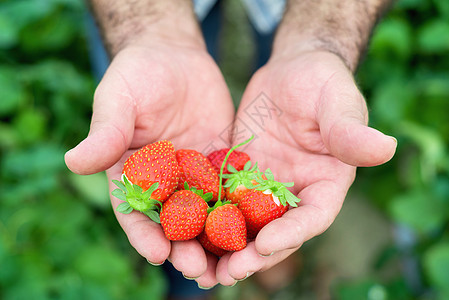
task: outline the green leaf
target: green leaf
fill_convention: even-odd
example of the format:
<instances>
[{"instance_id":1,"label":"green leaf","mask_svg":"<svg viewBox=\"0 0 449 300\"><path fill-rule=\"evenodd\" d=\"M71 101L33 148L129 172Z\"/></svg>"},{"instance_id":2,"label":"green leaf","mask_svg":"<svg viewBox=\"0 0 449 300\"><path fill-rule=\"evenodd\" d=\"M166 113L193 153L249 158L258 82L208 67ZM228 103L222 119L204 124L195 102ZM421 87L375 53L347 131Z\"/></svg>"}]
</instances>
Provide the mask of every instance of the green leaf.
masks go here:
<instances>
[{"instance_id":1,"label":"green leaf","mask_svg":"<svg viewBox=\"0 0 449 300\"><path fill-rule=\"evenodd\" d=\"M274 176L271 170L272 169L267 168L269 169L266 169L265 174L266 178L269 180L270 180L274 181Z\"/></svg>"},{"instance_id":2,"label":"green leaf","mask_svg":"<svg viewBox=\"0 0 449 300\"><path fill-rule=\"evenodd\" d=\"M113 183L120 189L125 192L126 192L126 188L123 182L121 181L116 180L112 180Z\"/></svg>"},{"instance_id":3,"label":"green leaf","mask_svg":"<svg viewBox=\"0 0 449 300\"><path fill-rule=\"evenodd\" d=\"M393 199L389 204L389 210L392 216L397 222L405 224L411 227L420 233L429 233L443 226L447 215L447 209L443 203L437 200L431 191L418 188L414 188L408 192L395 197Z\"/></svg>"},{"instance_id":4,"label":"green leaf","mask_svg":"<svg viewBox=\"0 0 449 300\"><path fill-rule=\"evenodd\" d=\"M152 184L148 190L143 193L143 197L146 198L150 198L154 192L155 191L156 191L159 186L159 184L160 183L156 182Z\"/></svg>"},{"instance_id":5,"label":"green leaf","mask_svg":"<svg viewBox=\"0 0 449 300\"><path fill-rule=\"evenodd\" d=\"M108 182L105 172L102 172L89 175L83 175L83 176L72 173L71 172L69 178L72 184L85 200L86 199L91 204L104 209L109 208L110 203L109 199Z\"/></svg>"},{"instance_id":6,"label":"green leaf","mask_svg":"<svg viewBox=\"0 0 449 300\"><path fill-rule=\"evenodd\" d=\"M230 164L227 164L227 170L232 173L236 173L238 172L235 168L235 167Z\"/></svg>"},{"instance_id":7,"label":"green leaf","mask_svg":"<svg viewBox=\"0 0 449 300\"><path fill-rule=\"evenodd\" d=\"M418 45L424 52L429 53L446 53L449 49L449 24L447 20L439 19L432 19L425 24L425 25L421 27L418 33Z\"/></svg>"},{"instance_id":8,"label":"green leaf","mask_svg":"<svg viewBox=\"0 0 449 300\"><path fill-rule=\"evenodd\" d=\"M149 211L145 211L144 214L146 215L153 221L160 224L160 217L158 213L156 211L152 210L147 210Z\"/></svg>"},{"instance_id":9,"label":"green leaf","mask_svg":"<svg viewBox=\"0 0 449 300\"><path fill-rule=\"evenodd\" d=\"M210 202L208 201L212 200L213 196L213 193L211 192L209 192L205 194L201 197L207 202Z\"/></svg>"},{"instance_id":10,"label":"green leaf","mask_svg":"<svg viewBox=\"0 0 449 300\"><path fill-rule=\"evenodd\" d=\"M138 194L142 194L143 192L142 186L141 188L139 185L135 184L133 184L132 187L135 193Z\"/></svg>"},{"instance_id":11,"label":"green leaf","mask_svg":"<svg viewBox=\"0 0 449 300\"><path fill-rule=\"evenodd\" d=\"M442 242L436 244L426 251L423 258L424 265L424 269L427 274L429 279L433 285L445 291L446 293L449 292L449 284L448 286L449 278L449 242Z\"/></svg>"},{"instance_id":12,"label":"green leaf","mask_svg":"<svg viewBox=\"0 0 449 300\"><path fill-rule=\"evenodd\" d=\"M126 196L124 192L120 189L116 189L111 192L111 195L123 201L126 201Z\"/></svg>"},{"instance_id":13,"label":"green leaf","mask_svg":"<svg viewBox=\"0 0 449 300\"><path fill-rule=\"evenodd\" d=\"M17 70L13 70L12 68L8 68L1 66L0 69L0 116L12 115L23 103L27 100L28 96L24 87L22 83L18 80L17 75Z\"/></svg>"},{"instance_id":14,"label":"green leaf","mask_svg":"<svg viewBox=\"0 0 449 300\"><path fill-rule=\"evenodd\" d=\"M252 162L251 164L251 161L247 161L244 166L243 170L248 171L250 170Z\"/></svg>"},{"instance_id":15,"label":"green leaf","mask_svg":"<svg viewBox=\"0 0 449 300\"><path fill-rule=\"evenodd\" d=\"M133 209L129 204L128 202L122 202L124 203L120 203L117 207L116 210L121 213L126 214L132 213Z\"/></svg>"}]
</instances>

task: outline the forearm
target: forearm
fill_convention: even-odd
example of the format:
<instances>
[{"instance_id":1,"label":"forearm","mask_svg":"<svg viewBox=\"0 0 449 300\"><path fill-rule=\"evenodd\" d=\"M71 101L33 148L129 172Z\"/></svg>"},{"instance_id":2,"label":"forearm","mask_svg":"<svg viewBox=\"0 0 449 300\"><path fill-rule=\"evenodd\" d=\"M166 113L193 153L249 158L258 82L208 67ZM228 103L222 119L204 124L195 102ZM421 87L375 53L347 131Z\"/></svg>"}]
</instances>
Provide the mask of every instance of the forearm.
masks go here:
<instances>
[{"instance_id":1,"label":"forearm","mask_svg":"<svg viewBox=\"0 0 449 300\"><path fill-rule=\"evenodd\" d=\"M372 30L376 23L389 6L392 0L290 0L287 5L286 12L277 32L273 47L273 55L287 55L303 51L320 50L329 51L341 57L351 71L355 71L359 61L364 52L369 40Z\"/></svg>"},{"instance_id":2,"label":"forearm","mask_svg":"<svg viewBox=\"0 0 449 300\"><path fill-rule=\"evenodd\" d=\"M136 1L128 0L89 0L91 7L101 32L106 47L110 55L113 56L122 49L131 44L138 45L143 45L149 43L165 42L183 44L181 45L196 47L204 47L204 43L202 37L201 32L194 14L191 1L167 0L140 0Z\"/></svg>"}]
</instances>

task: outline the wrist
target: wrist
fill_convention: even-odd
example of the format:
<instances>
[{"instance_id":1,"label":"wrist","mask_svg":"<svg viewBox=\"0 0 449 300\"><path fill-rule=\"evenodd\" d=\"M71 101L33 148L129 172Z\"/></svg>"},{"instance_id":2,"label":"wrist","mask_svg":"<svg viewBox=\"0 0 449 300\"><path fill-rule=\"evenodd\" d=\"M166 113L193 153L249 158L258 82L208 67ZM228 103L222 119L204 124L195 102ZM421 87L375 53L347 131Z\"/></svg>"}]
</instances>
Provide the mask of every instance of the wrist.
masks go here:
<instances>
[{"instance_id":1,"label":"wrist","mask_svg":"<svg viewBox=\"0 0 449 300\"><path fill-rule=\"evenodd\" d=\"M149 46L157 44L169 44L187 47L205 49L204 41L190 1L162 0L147 0L130 2L126 1L91 0L91 6L102 34L103 39L110 56L114 56L121 50L130 46Z\"/></svg>"},{"instance_id":2,"label":"wrist","mask_svg":"<svg viewBox=\"0 0 449 300\"><path fill-rule=\"evenodd\" d=\"M278 29L273 45L272 57L294 56L304 52L319 51L331 52L339 57L353 73L356 69L360 59L363 55L369 40L372 29L389 4L391 0L368 0L364 1L342 0L328 0L300 1L290 0L288 4L284 17Z\"/></svg>"}]
</instances>

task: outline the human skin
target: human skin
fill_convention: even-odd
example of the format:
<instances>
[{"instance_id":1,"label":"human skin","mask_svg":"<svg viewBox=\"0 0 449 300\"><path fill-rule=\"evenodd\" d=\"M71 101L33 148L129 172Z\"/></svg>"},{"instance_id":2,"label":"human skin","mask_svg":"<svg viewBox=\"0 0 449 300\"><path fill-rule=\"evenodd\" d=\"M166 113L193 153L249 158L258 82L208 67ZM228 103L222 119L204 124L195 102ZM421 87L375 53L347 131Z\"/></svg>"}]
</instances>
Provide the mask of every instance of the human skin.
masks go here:
<instances>
[{"instance_id":1,"label":"human skin","mask_svg":"<svg viewBox=\"0 0 449 300\"><path fill-rule=\"evenodd\" d=\"M141 214L134 212L129 215L116 214L118 220L133 247L152 264L159 264L169 259L176 269L206 289L217 284L231 285L255 272L267 270L293 253L306 241L327 229L338 214L347 192L354 179L357 166L372 166L384 163L393 157L396 145L395 139L367 126L368 118L366 104L353 79L353 73L367 43L372 28L386 6L382 0L354 1L350 0L290 1L273 46L273 53L268 63L253 76L244 94L236 119L228 89L217 67L207 53L189 1L156 0L120 1L92 0L92 5L113 61L95 93L91 129L87 138L66 154L66 163L71 170L79 174L90 174L106 170L109 179L119 179L124 161L133 151L146 144L162 139L172 140L176 148L192 148L202 151L210 141L218 141L218 136L234 120L239 120L251 125L252 121L244 110L263 92L282 114L269 119L263 128L252 126L258 137L244 150L263 168L270 167L279 181L295 181L294 192L301 198L300 207L292 209L281 218L264 227L255 240L243 250L225 255L220 260L205 252L196 241L171 242L166 239L160 227ZM112 207L116 207L120 201L111 196Z\"/></svg>"},{"instance_id":2,"label":"human skin","mask_svg":"<svg viewBox=\"0 0 449 300\"><path fill-rule=\"evenodd\" d=\"M65 158L67 166L74 172L80 174L90 174L106 170L109 182L113 179L120 179L124 161L137 149L147 144L163 139L172 141L176 149L187 148L202 151L212 142L222 142L218 136L233 120L235 110L225 81L217 66L207 51L191 7L188 1L182 2L162 1L156 4L148 0L147 6L156 5L147 20L143 10L130 9L128 1L93 1L94 11L102 11L97 17L101 26L111 28L103 32L112 61L94 94L93 114L90 131L86 139L73 149L67 152ZM198 277L206 271L208 256L196 240L181 242L170 242L165 236L160 225L153 222L141 213L136 212L126 215L115 212L118 220L133 247L152 264L161 264L167 259L188 278ZM112 207L115 209L121 201L111 195ZM127 15L131 11L137 14L132 21L119 15ZM117 188L110 183L110 191ZM134 31L138 32L139 36L131 35ZM183 20L182 24L178 24L177 19ZM121 19L125 24L117 24ZM161 13L170 10L170 14ZM213 279L212 285L218 283Z\"/></svg>"},{"instance_id":3,"label":"human skin","mask_svg":"<svg viewBox=\"0 0 449 300\"><path fill-rule=\"evenodd\" d=\"M220 259L215 272L218 282L224 285L233 285L238 281L256 272L268 270L300 248L303 243L326 230L332 223L340 210L349 188L355 179L356 167L368 167L382 164L390 160L395 152L397 140L368 126L368 112L366 103L354 80L353 75L369 39L372 28L388 5L389 1L374 0L370 1L320 1L290 1L274 42L272 54L267 64L255 73L245 91L236 118L240 124L245 124L257 138L244 150L258 163L262 170L269 167L280 182L295 182L293 191L301 200L298 208L291 209L282 217L270 223L262 229L254 241L241 251L228 254ZM261 127L250 115L252 106L257 105L261 94L273 109Z\"/></svg>"}]
</instances>

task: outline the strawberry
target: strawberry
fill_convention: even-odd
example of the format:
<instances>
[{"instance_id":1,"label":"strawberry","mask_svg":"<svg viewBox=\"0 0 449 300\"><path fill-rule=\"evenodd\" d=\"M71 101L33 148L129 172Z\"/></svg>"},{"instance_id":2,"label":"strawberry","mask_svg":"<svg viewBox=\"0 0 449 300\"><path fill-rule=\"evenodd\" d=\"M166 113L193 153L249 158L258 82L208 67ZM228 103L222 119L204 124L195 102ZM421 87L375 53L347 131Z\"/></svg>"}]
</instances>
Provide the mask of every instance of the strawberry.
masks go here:
<instances>
[{"instance_id":1,"label":"strawberry","mask_svg":"<svg viewBox=\"0 0 449 300\"><path fill-rule=\"evenodd\" d=\"M207 210L209 207L204 199L193 191L187 189L178 191L171 195L167 201L163 203L162 209L160 215L160 221L165 234L168 239L173 241L186 240L192 239L199 235L203 230L207 215Z\"/></svg>"},{"instance_id":2,"label":"strawberry","mask_svg":"<svg viewBox=\"0 0 449 300\"><path fill-rule=\"evenodd\" d=\"M207 237L212 244L222 249L229 251L238 251L246 247L246 229L244 216L243 216L241 211L234 205L230 203L219 206L215 205L213 210L209 214L206 220L205 231Z\"/></svg>"},{"instance_id":3,"label":"strawberry","mask_svg":"<svg viewBox=\"0 0 449 300\"><path fill-rule=\"evenodd\" d=\"M255 180L257 175L260 171L258 170L257 163L252 167L249 160L245 165L242 170L239 171L232 166L228 164L228 169L229 173L222 176L222 177L227 179L224 185L226 195L226 199L231 201L231 203L238 205L239 202L248 191L253 188L257 183Z\"/></svg>"},{"instance_id":4,"label":"strawberry","mask_svg":"<svg viewBox=\"0 0 449 300\"><path fill-rule=\"evenodd\" d=\"M218 257L220 257L224 256L227 252L227 251L220 248L211 243L206 234L205 231L202 231L197 237L197 239L199 242L203 247L205 249L210 252L214 254Z\"/></svg>"},{"instance_id":5,"label":"strawberry","mask_svg":"<svg viewBox=\"0 0 449 300\"><path fill-rule=\"evenodd\" d=\"M112 180L120 188L113 191L112 195L126 202L119 205L117 211L124 213L129 213L134 209L142 212L150 216L153 220L158 221L158 216L155 210L158 210L161 203L167 200L170 195L174 192L178 184L179 174L179 168L176 159L174 145L169 141L163 140L145 146L133 153L126 161L123 168L122 181Z\"/></svg>"},{"instance_id":6,"label":"strawberry","mask_svg":"<svg viewBox=\"0 0 449 300\"><path fill-rule=\"evenodd\" d=\"M279 218L287 211L289 205L297 208L297 204L300 200L290 192L287 188L292 186L292 183L282 183L275 181L270 169L266 169L265 175L267 179L264 179L260 173L256 180L259 184L255 188L246 193L240 201L239 208L244 216L245 217L248 234L249 239L255 238L258 232L267 224L273 220Z\"/></svg>"},{"instance_id":7,"label":"strawberry","mask_svg":"<svg viewBox=\"0 0 449 300\"><path fill-rule=\"evenodd\" d=\"M243 170L245 165L250 159L249 155L243 152L234 150L229 156L226 164L224 168L223 174L228 174L229 172L227 166L232 165L237 171ZM217 150L210 153L207 157L210 160L216 171L219 174L224 160L226 156L230 149L231 148L225 148L223 149Z\"/></svg>"},{"instance_id":8,"label":"strawberry","mask_svg":"<svg viewBox=\"0 0 449 300\"><path fill-rule=\"evenodd\" d=\"M185 149L176 150L176 159L180 168L180 174L179 178L178 189L183 189L185 181L190 186L203 190L205 193L212 192L214 202L218 199L219 181L218 175L210 161L201 153L195 150Z\"/></svg>"}]
</instances>

